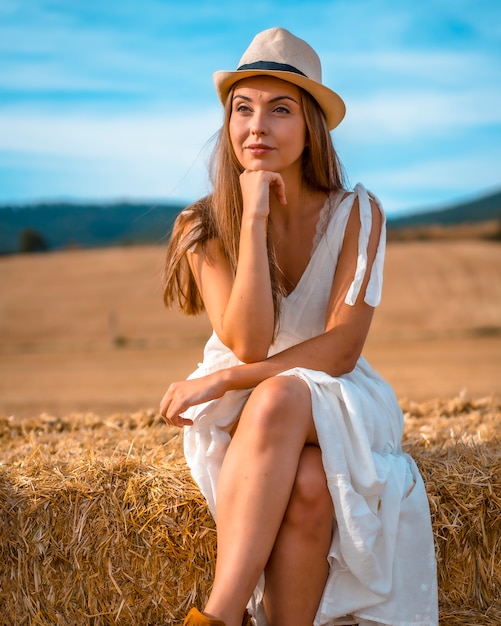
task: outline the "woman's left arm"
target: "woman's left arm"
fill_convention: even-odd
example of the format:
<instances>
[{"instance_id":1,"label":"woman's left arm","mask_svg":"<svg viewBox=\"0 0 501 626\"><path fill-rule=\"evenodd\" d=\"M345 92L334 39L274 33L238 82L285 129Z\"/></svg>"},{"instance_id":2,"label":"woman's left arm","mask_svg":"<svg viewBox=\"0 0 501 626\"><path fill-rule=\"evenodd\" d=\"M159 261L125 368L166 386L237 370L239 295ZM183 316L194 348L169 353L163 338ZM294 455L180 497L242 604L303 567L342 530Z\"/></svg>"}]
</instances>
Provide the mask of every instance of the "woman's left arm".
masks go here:
<instances>
[{"instance_id":1,"label":"woman's left arm","mask_svg":"<svg viewBox=\"0 0 501 626\"><path fill-rule=\"evenodd\" d=\"M348 290L354 279L359 251L360 218L358 201L356 198L347 225L342 249L338 261L326 315L325 330L322 334L295 345L262 361L237 366L216 372L202 378L172 383L161 401L161 414L179 426L191 423L178 416L190 406L219 397L229 390L252 388L264 380L294 367L300 367L323 371L333 376L340 376L349 372L354 368L363 348L373 316L374 308L365 302L364 298L378 246L381 232L382 216L376 203L371 200L372 224L367 251L367 267L358 297L353 305L346 304L345 300Z\"/></svg>"}]
</instances>

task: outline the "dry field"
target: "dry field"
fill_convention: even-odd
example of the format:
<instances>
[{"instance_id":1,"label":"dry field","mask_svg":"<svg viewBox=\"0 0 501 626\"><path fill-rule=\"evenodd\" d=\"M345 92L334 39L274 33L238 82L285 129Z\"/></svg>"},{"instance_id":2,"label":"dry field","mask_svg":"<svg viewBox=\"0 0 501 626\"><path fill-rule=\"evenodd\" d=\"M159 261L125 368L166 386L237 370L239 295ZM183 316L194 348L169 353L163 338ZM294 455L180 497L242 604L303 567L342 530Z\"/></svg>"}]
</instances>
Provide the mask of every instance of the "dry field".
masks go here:
<instances>
[{"instance_id":1,"label":"dry field","mask_svg":"<svg viewBox=\"0 0 501 626\"><path fill-rule=\"evenodd\" d=\"M161 299L162 248L155 246L71 251L0 258L0 413L30 416L45 412L137 410L156 407L169 381L185 377L197 364L209 329L206 317L189 318L164 308ZM500 394L501 383L501 244L473 241L392 242L388 247L383 302L377 311L364 354L393 386L398 397L421 401L437 397L450 398L461 394L472 397Z\"/></svg>"}]
</instances>

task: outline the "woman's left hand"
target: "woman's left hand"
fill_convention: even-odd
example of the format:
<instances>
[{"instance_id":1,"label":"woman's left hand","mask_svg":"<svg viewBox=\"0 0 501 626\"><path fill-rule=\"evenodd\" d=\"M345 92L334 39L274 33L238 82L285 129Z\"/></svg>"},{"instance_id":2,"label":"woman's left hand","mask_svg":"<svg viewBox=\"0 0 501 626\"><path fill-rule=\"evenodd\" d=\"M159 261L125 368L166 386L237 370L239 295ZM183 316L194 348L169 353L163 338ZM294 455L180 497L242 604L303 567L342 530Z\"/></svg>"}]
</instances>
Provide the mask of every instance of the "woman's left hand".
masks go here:
<instances>
[{"instance_id":1,"label":"woman's left hand","mask_svg":"<svg viewBox=\"0 0 501 626\"><path fill-rule=\"evenodd\" d=\"M224 380L222 372L216 372L205 376L173 383L169 386L160 403L160 413L167 424L180 427L193 424L192 420L186 419L179 415L190 407L211 400L221 397L226 391Z\"/></svg>"}]
</instances>

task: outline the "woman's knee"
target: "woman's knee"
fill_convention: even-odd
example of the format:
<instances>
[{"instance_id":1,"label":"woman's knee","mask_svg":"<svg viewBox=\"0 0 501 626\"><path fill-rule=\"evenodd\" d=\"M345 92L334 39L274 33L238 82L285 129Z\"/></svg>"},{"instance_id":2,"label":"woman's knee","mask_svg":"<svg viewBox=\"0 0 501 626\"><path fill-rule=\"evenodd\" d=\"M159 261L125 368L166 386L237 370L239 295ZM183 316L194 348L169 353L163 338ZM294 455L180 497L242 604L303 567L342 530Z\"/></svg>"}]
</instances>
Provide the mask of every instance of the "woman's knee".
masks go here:
<instances>
[{"instance_id":1,"label":"woman's knee","mask_svg":"<svg viewBox=\"0 0 501 626\"><path fill-rule=\"evenodd\" d=\"M265 380L257 386L251 394L244 411L252 421L253 427L257 428L261 426L267 429L276 429L280 430L286 427L298 426L297 419L304 418L305 423L311 420L311 397L307 385L301 380L295 377L287 376L276 376Z\"/></svg>"},{"instance_id":2,"label":"woman's knee","mask_svg":"<svg viewBox=\"0 0 501 626\"><path fill-rule=\"evenodd\" d=\"M298 528L305 534L316 534L321 526L326 526L332 523L333 513L333 506L322 462L320 449L316 446L306 445L300 459L297 473L284 521L288 524Z\"/></svg>"}]
</instances>

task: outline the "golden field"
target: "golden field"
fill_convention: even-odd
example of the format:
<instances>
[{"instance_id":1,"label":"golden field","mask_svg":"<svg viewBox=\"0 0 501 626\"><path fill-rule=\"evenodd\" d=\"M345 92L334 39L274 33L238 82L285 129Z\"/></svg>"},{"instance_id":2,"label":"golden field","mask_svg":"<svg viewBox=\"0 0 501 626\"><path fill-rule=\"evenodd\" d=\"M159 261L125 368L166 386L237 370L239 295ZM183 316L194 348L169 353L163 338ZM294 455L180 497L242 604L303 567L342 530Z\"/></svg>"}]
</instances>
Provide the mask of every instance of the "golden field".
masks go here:
<instances>
[{"instance_id":1,"label":"golden field","mask_svg":"<svg viewBox=\"0 0 501 626\"><path fill-rule=\"evenodd\" d=\"M30 416L45 411L62 413L75 410L110 411L156 408L168 382L185 377L197 364L210 329L204 316L192 318L164 309L160 290L164 248L156 246L67 251L0 258L0 412ZM393 386L399 398L421 401L437 397L448 398L461 394L473 397L499 394L501 385L501 244L479 240L393 242L388 245L383 302L376 312L364 355Z\"/></svg>"}]
</instances>

